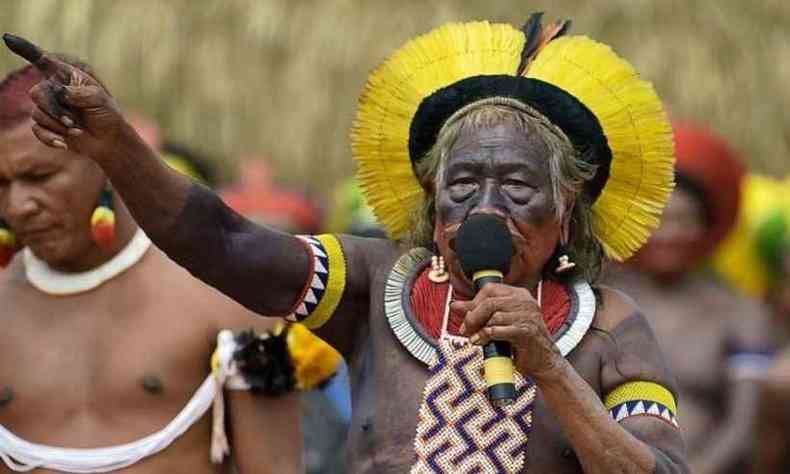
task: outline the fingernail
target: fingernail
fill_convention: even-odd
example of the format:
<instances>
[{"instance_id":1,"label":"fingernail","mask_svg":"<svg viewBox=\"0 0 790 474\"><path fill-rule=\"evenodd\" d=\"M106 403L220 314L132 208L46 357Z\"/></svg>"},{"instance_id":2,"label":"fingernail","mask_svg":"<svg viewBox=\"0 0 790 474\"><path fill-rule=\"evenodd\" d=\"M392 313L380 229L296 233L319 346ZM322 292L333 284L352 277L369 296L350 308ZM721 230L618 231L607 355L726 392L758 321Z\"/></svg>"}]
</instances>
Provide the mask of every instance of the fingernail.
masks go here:
<instances>
[{"instance_id":1,"label":"fingernail","mask_svg":"<svg viewBox=\"0 0 790 474\"><path fill-rule=\"evenodd\" d=\"M62 123L67 127L72 127L74 124L73 120L72 120L67 116L63 115L61 118Z\"/></svg>"},{"instance_id":2,"label":"fingernail","mask_svg":"<svg viewBox=\"0 0 790 474\"><path fill-rule=\"evenodd\" d=\"M470 343L477 345L479 343L481 338L479 334L475 334L470 337Z\"/></svg>"},{"instance_id":3,"label":"fingernail","mask_svg":"<svg viewBox=\"0 0 790 474\"><path fill-rule=\"evenodd\" d=\"M52 146L66 150L68 149L66 143L61 140L58 139L54 139L52 142Z\"/></svg>"},{"instance_id":4,"label":"fingernail","mask_svg":"<svg viewBox=\"0 0 790 474\"><path fill-rule=\"evenodd\" d=\"M69 128L67 131L68 135L76 137L82 135L83 131L82 129L76 128Z\"/></svg>"},{"instance_id":5,"label":"fingernail","mask_svg":"<svg viewBox=\"0 0 790 474\"><path fill-rule=\"evenodd\" d=\"M462 334L465 334L466 332L466 328L465 323L462 323L459 328L459 332Z\"/></svg>"}]
</instances>

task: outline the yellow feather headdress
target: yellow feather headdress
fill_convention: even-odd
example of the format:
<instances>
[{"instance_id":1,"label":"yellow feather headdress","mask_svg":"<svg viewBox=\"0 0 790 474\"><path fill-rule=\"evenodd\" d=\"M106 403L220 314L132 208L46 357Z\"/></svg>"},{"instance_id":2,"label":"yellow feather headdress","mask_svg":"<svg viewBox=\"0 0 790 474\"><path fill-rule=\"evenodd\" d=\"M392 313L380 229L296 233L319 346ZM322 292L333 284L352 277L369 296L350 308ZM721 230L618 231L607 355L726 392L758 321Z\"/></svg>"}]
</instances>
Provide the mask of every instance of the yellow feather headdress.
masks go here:
<instances>
[{"instance_id":1,"label":"yellow feather headdress","mask_svg":"<svg viewBox=\"0 0 790 474\"><path fill-rule=\"evenodd\" d=\"M371 74L360 99L357 115L351 133L352 153L358 164L358 177L369 203L391 237L397 239L407 234L414 215L424 198L424 192L413 170L413 161L418 160L442 124L431 118L415 123L416 118L437 96L457 86L463 88L463 93L454 95L469 102L456 104L460 107L481 99L481 92L489 97L497 97L499 84L505 84L501 90L521 89L536 96L539 103L545 93L568 96L566 103L579 103L602 135L600 147L606 151L606 171L598 179L600 186L593 193L594 232L610 259L625 260L638 249L656 226L673 185L674 150L670 123L652 86L639 78L634 69L607 46L582 36L564 37L550 41L550 37L564 32L566 24L555 24L550 33L545 29L538 45L531 42L527 48L531 55L526 64L522 58L527 40L525 33L506 24L473 22L447 24L408 42ZM540 111L563 130L563 110L551 110L544 106ZM516 71L527 70L522 76Z\"/></svg>"}]
</instances>

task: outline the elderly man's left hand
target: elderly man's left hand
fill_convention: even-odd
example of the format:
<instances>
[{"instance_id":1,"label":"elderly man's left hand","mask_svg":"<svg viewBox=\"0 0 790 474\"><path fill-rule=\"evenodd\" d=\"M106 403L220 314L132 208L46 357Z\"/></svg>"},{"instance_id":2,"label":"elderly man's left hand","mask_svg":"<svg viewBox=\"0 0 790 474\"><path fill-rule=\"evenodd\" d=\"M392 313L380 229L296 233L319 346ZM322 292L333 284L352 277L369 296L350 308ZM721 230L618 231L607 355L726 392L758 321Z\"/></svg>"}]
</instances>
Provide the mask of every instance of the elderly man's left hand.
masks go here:
<instances>
[{"instance_id":1,"label":"elderly man's left hand","mask_svg":"<svg viewBox=\"0 0 790 474\"><path fill-rule=\"evenodd\" d=\"M483 345L493 340L509 341L513 348L516 368L520 373L540 379L556 372L564 359L555 345L545 324L538 304L528 290L503 284L487 284L477 294L473 300L466 302L452 302L452 310L467 313L461 331L463 335L470 336L471 343Z\"/></svg>"}]
</instances>

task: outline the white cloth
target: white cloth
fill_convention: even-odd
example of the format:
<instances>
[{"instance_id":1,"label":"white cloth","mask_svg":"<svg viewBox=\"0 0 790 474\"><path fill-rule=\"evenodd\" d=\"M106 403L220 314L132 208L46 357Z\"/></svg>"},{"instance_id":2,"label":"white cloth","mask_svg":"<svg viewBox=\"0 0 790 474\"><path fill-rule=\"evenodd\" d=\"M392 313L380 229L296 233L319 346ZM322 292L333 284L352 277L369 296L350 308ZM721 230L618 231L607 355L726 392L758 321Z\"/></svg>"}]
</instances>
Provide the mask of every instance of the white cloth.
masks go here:
<instances>
[{"instance_id":1,"label":"white cloth","mask_svg":"<svg viewBox=\"0 0 790 474\"><path fill-rule=\"evenodd\" d=\"M226 381L235 380L230 389L245 389L240 376L236 374L232 362L232 356L235 349L235 342L231 332L224 330L218 336L218 348L220 363L217 371L208 376L181 412L166 426L160 431L139 440L118 446L89 449L79 449L49 446L30 442L18 437L0 424L0 457L8 468L17 472L26 472L41 468L70 473L104 473L128 467L147 457L157 454L166 448L206 414L217 396L222 393L221 386Z\"/></svg>"},{"instance_id":2,"label":"white cloth","mask_svg":"<svg viewBox=\"0 0 790 474\"><path fill-rule=\"evenodd\" d=\"M216 382L213 375L209 375L182 411L164 428L158 432L133 442L117 446L91 449L77 449L49 446L30 442L17 437L0 424L0 456L8 468L17 472L26 472L39 468L72 473L102 473L125 468L168 447L171 443L185 432L206 413L212 405L216 390Z\"/></svg>"}]
</instances>

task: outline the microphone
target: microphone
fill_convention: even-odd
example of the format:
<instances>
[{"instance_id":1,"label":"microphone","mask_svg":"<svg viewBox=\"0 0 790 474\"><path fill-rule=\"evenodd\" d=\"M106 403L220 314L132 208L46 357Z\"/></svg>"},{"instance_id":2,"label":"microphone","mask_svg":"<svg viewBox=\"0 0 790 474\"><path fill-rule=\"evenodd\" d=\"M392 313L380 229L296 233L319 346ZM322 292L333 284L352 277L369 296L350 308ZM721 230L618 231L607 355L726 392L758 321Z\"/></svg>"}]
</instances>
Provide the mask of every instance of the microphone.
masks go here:
<instances>
[{"instance_id":1,"label":"microphone","mask_svg":"<svg viewBox=\"0 0 790 474\"><path fill-rule=\"evenodd\" d=\"M458 231L454 245L454 250L459 259L462 270L474 283L476 293L488 283L501 283L505 275L509 270L514 251L511 233L502 219L491 214L474 214L464 221ZM494 406L506 406L515 402L514 368L512 357L512 348L508 342L500 341L493 341L483 346L484 360L484 377L486 382L488 398Z\"/></svg>"}]
</instances>

